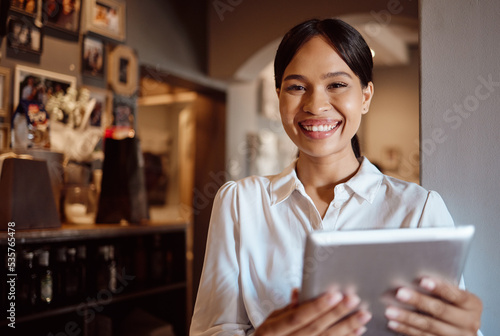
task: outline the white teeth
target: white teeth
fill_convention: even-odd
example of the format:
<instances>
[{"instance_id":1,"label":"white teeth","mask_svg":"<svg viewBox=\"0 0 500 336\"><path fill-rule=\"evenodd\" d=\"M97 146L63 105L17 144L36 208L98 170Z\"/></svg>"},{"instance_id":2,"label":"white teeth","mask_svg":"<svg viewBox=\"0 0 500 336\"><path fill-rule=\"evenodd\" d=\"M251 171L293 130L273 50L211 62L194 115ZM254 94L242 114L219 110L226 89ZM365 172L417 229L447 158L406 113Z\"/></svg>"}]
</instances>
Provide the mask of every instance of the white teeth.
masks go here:
<instances>
[{"instance_id":1,"label":"white teeth","mask_svg":"<svg viewBox=\"0 0 500 336\"><path fill-rule=\"evenodd\" d=\"M319 132L317 131L322 132L329 131L335 128L338 124L338 122L332 125L321 125L315 126L317 125L311 126L307 125L302 125L303 128L308 131Z\"/></svg>"}]
</instances>

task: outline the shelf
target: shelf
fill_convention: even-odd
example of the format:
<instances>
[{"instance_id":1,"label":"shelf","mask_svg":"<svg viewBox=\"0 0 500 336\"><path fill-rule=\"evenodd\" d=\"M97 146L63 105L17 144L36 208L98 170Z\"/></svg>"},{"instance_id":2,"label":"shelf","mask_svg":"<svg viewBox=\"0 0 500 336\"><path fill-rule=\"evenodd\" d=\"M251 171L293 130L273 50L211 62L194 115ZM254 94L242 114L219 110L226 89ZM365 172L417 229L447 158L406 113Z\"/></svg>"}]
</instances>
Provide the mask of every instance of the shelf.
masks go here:
<instances>
[{"instance_id":1,"label":"shelf","mask_svg":"<svg viewBox=\"0 0 500 336\"><path fill-rule=\"evenodd\" d=\"M180 218L169 222L155 223L148 223L144 225L99 224L83 225L67 224L63 224L60 228L44 229L16 230L15 234L16 244L33 243L43 243L60 242L76 240L82 240L106 238L112 238L135 235L141 235L172 232L173 231L186 230L189 221ZM4 231L0 233L0 245L4 245L7 243L8 233Z\"/></svg>"},{"instance_id":2,"label":"shelf","mask_svg":"<svg viewBox=\"0 0 500 336\"><path fill-rule=\"evenodd\" d=\"M35 320L74 312L74 311L100 306L104 306L152 295L180 289L186 289L186 282L181 282L172 284L155 287L151 289L143 290L131 293L118 295L108 300L94 300L88 303L80 302L81 303L51 309L40 312L33 313L28 315L16 317L16 323L23 323ZM9 321L5 320L0 322L0 327L6 326Z\"/></svg>"}]
</instances>

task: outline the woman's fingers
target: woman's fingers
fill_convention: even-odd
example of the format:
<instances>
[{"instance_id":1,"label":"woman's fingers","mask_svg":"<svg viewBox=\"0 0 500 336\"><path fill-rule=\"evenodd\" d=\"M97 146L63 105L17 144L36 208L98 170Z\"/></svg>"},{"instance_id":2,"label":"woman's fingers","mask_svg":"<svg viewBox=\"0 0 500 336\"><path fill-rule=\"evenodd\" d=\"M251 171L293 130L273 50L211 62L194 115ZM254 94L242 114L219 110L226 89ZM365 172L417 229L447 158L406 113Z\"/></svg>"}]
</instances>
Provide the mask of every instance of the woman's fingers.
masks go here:
<instances>
[{"instance_id":1,"label":"woman's fingers","mask_svg":"<svg viewBox=\"0 0 500 336\"><path fill-rule=\"evenodd\" d=\"M334 292L329 292L316 299L295 307L289 306L270 315L268 319L256 330L256 335L288 335L293 333L314 321L319 317L339 304L343 300L343 296L340 292L336 291Z\"/></svg>"},{"instance_id":2,"label":"woman's fingers","mask_svg":"<svg viewBox=\"0 0 500 336\"><path fill-rule=\"evenodd\" d=\"M334 291L325 294L317 299L298 305L294 299L294 295L292 292L292 303L286 307L271 314L261 326L256 331L255 335L291 335L295 336L330 335L361 335L364 330L362 327L371 319L371 315L368 311L361 310L353 314L351 313L359 307L360 299L355 295L342 295L340 292ZM350 313L352 315L346 318Z\"/></svg>"},{"instance_id":3,"label":"woman's fingers","mask_svg":"<svg viewBox=\"0 0 500 336\"><path fill-rule=\"evenodd\" d=\"M366 311L359 311L346 318L345 317L353 312L358 306L361 300L356 296L351 295L343 297L345 298L334 308L330 310L291 335L293 336L306 335L349 335L353 333L353 331L359 329L371 319L371 314ZM341 322L336 323L341 320Z\"/></svg>"},{"instance_id":4,"label":"woman's fingers","mask_svg":"<svg viewBox=\"0 0 500 336\"><path fill-rule=\"evenodd\" d=\"M420 286L430 292L430 296L407 288L401 288L397 291L396 298L400 301L413 306L418 312L412 312L400 308L390 307L386 310L386 315L390 321L388 326L402 333L409 335L447 335L460 333L466 335L475 335L479 329L482 309L481 300L471 293L460 289L456 286L446 282L434 279L425 278L420 281Z\"/></svg>"}]
</instances>

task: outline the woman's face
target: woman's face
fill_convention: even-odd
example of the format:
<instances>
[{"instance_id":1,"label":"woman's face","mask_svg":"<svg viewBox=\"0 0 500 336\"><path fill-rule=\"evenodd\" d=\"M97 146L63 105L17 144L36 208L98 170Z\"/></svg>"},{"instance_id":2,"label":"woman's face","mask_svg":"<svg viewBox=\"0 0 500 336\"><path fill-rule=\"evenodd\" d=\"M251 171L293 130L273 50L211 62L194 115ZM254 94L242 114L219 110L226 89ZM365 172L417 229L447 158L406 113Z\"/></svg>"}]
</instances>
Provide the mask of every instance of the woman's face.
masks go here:
<instances>
[{"instance_id":1,"label":"woman's face","mask_svg":"<svg viewBox=\"0 0 500 336\"><path fill-rule=\"evenodd\" d=\"M285 70L282 81L281 88L277 90L279 98L281 119L285 130L290 138L297 146L301 153L313 157L331 157L349 155L354 155L351 145L351 139L356 133L360 125L362 114L367 113L373 92L373 85L371 81L366 88L362 87L359 79L330 45L321 37L313 37L299 49Z\"/></svg>"}]
</instances>

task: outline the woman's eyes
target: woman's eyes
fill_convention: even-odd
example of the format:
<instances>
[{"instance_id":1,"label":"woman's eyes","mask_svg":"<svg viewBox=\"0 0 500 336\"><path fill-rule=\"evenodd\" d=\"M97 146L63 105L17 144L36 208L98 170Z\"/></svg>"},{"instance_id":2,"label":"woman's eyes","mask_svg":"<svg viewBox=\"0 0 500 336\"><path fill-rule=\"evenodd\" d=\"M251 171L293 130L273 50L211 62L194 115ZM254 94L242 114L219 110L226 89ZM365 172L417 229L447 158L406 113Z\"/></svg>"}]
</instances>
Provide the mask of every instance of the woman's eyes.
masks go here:
<instances>
[{"instance_id":1,"label":"woman's eyes","mask_svg":"<svg viewBox=\"0 0 500 336\"><path fill-rule=\"evenodd\" d=\"M290 85L287 87L287 91L292 92L300 92L307 91L306 87L302 85L294 84L292 85ZM343 88L348 86L348 84L343 82L333 82L335 83L328 84L327 87L328 90L334 89Z\"/></svg>"}]
</instances>

